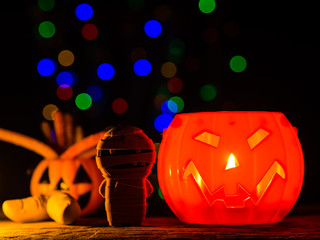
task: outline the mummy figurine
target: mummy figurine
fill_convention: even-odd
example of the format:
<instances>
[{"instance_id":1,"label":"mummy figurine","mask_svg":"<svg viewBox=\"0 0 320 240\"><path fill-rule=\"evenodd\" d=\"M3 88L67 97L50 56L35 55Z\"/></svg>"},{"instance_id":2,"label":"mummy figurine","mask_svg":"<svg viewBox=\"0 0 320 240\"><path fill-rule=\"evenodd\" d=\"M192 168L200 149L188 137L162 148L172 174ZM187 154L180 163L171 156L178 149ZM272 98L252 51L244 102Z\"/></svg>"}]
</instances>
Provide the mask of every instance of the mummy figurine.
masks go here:
<instances>
[{"instance_id":1,"label":"mummy figurine","mask_svg":"<svg viewBox=\"0 0 320 240\"><path fill-rule=\"evenodd\" d=\"M155 148L152 140L146 136L141 129L131 126L119 126L108 130L98 144L97 149L96 163L102 174L105 179L100 186L100 193L105 199L105 208L109 225L114 226L141 225L145 217L146 213L147 203L146 198L151 195L153 189L151 183L147 180L147 176L151 173L152 167L155 162L156 156Z\"/></svg>"}]
</instances>

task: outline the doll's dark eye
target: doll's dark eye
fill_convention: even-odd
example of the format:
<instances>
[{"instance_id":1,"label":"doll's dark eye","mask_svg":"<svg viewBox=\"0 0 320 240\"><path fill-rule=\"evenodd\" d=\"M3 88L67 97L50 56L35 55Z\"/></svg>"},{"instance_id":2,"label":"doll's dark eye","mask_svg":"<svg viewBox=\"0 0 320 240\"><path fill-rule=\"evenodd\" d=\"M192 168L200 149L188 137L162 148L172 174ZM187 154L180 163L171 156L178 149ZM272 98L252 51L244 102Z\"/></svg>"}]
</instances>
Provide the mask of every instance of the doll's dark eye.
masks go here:
<instances>
[{"instance_id":1,"label":"doll's dark eye","mask_svg":"<svg viewBox=\"0 0 320 240\"><path fill-rule=\"evenodd\" d=\"M250 136L247 140L248 143L250 148L251 149L255 148L258 144L262 142L270 133L265 130L264 130L260 128L261 129L259 129Z\"/></svg>"},{"instance_id":2,"label":"doll's dark eye","mask_svg":"<svg viewBox=\"0 0 320 240\"><path fill-rule=\"evenodd\" d=\"M193 138L196 140L209 145L217 148L218 146L219 140L220 138L221 137L215 134L204 131L205 132L203 132L195 137Z\"/></svg>"}]
</instances>

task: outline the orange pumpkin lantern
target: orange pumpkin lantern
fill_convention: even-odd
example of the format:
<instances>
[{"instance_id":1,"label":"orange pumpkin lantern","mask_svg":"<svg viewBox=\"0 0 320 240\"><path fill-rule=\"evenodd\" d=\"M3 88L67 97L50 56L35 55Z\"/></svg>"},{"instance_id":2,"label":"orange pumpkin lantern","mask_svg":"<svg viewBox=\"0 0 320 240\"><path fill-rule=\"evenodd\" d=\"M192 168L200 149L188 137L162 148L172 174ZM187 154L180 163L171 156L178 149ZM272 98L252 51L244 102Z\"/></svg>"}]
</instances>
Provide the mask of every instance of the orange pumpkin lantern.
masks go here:
<instances>
[{"instance_id":1,"label":"orange pumpkin lantern","mask_svg":"<svg viewBox=\"0 0 320 240\"><path fill-rule=\"evenodd\" d=\"M257 224L272 223L280 221L287 215L297 200L303 183L304 169L303 154L296 130L282 113L270 112L204 112L200 113L177 114L164 134L158 157L158 175L161 191L168 205L178 218L183 222L205 224Z\"/></svg>"}]
</instances>

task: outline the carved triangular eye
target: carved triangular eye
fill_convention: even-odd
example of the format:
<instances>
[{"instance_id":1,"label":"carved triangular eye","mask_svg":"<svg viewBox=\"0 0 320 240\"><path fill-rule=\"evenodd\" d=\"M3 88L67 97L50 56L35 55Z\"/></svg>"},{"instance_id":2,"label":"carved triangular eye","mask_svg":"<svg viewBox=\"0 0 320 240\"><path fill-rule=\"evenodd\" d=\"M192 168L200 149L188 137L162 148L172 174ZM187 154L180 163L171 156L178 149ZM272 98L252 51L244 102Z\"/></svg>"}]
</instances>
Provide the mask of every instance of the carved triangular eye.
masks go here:
<instances>
[{"instance_id":1,"label":"carved triangular eye","mask_svg":"<svg viewBox=\"0 0 320 240\"><path fill-rule=\"evenodd\" d=\"M46 168L42 175L40 180L39 183L45 184L49 184L50 182L48 168Z\"/></svg>"},{"instance_id":2,"label":"carved triangular eye","mask_svg":"<svg viewBox=\"0 0 320 240\"><path fill-rule=\"evenodd\" d=\"M75 177L74 183L90 183L92 182L90 178L85 170L81 164L80 166L77 173L76 178Z\"/></svg>"}]
</instances>

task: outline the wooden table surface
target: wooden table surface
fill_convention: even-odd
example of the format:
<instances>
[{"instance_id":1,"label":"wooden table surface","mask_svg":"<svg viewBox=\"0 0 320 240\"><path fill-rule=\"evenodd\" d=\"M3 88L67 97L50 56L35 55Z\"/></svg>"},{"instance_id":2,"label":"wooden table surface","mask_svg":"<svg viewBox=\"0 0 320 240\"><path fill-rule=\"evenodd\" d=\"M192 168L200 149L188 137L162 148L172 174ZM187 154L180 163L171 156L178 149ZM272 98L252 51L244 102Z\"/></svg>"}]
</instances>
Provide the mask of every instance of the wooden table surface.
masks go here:
<instances>
[{"instance_id":1,"label":"wooden table surface","mask_svg":"<svg viewBox=\"0 0 320 240\"><path fill-rule=\"evenodd\" d=\"M9 238L16 239L44 239L48 238L55 239L153 239L213 239L252 238L275 239L320 239L320 214L316 211L303 214L296 214L287 216L284 221L274 224L251 226L214 226L186 224L182 223L174 217L147 217L143 226L135 227L108 227L105 218L79 218L74 225L61 225L52 221L33 223L26 223L22 224L13 222L8 220L0 220L0 239L5 239Z\"/></svg>"}]
</instances>

